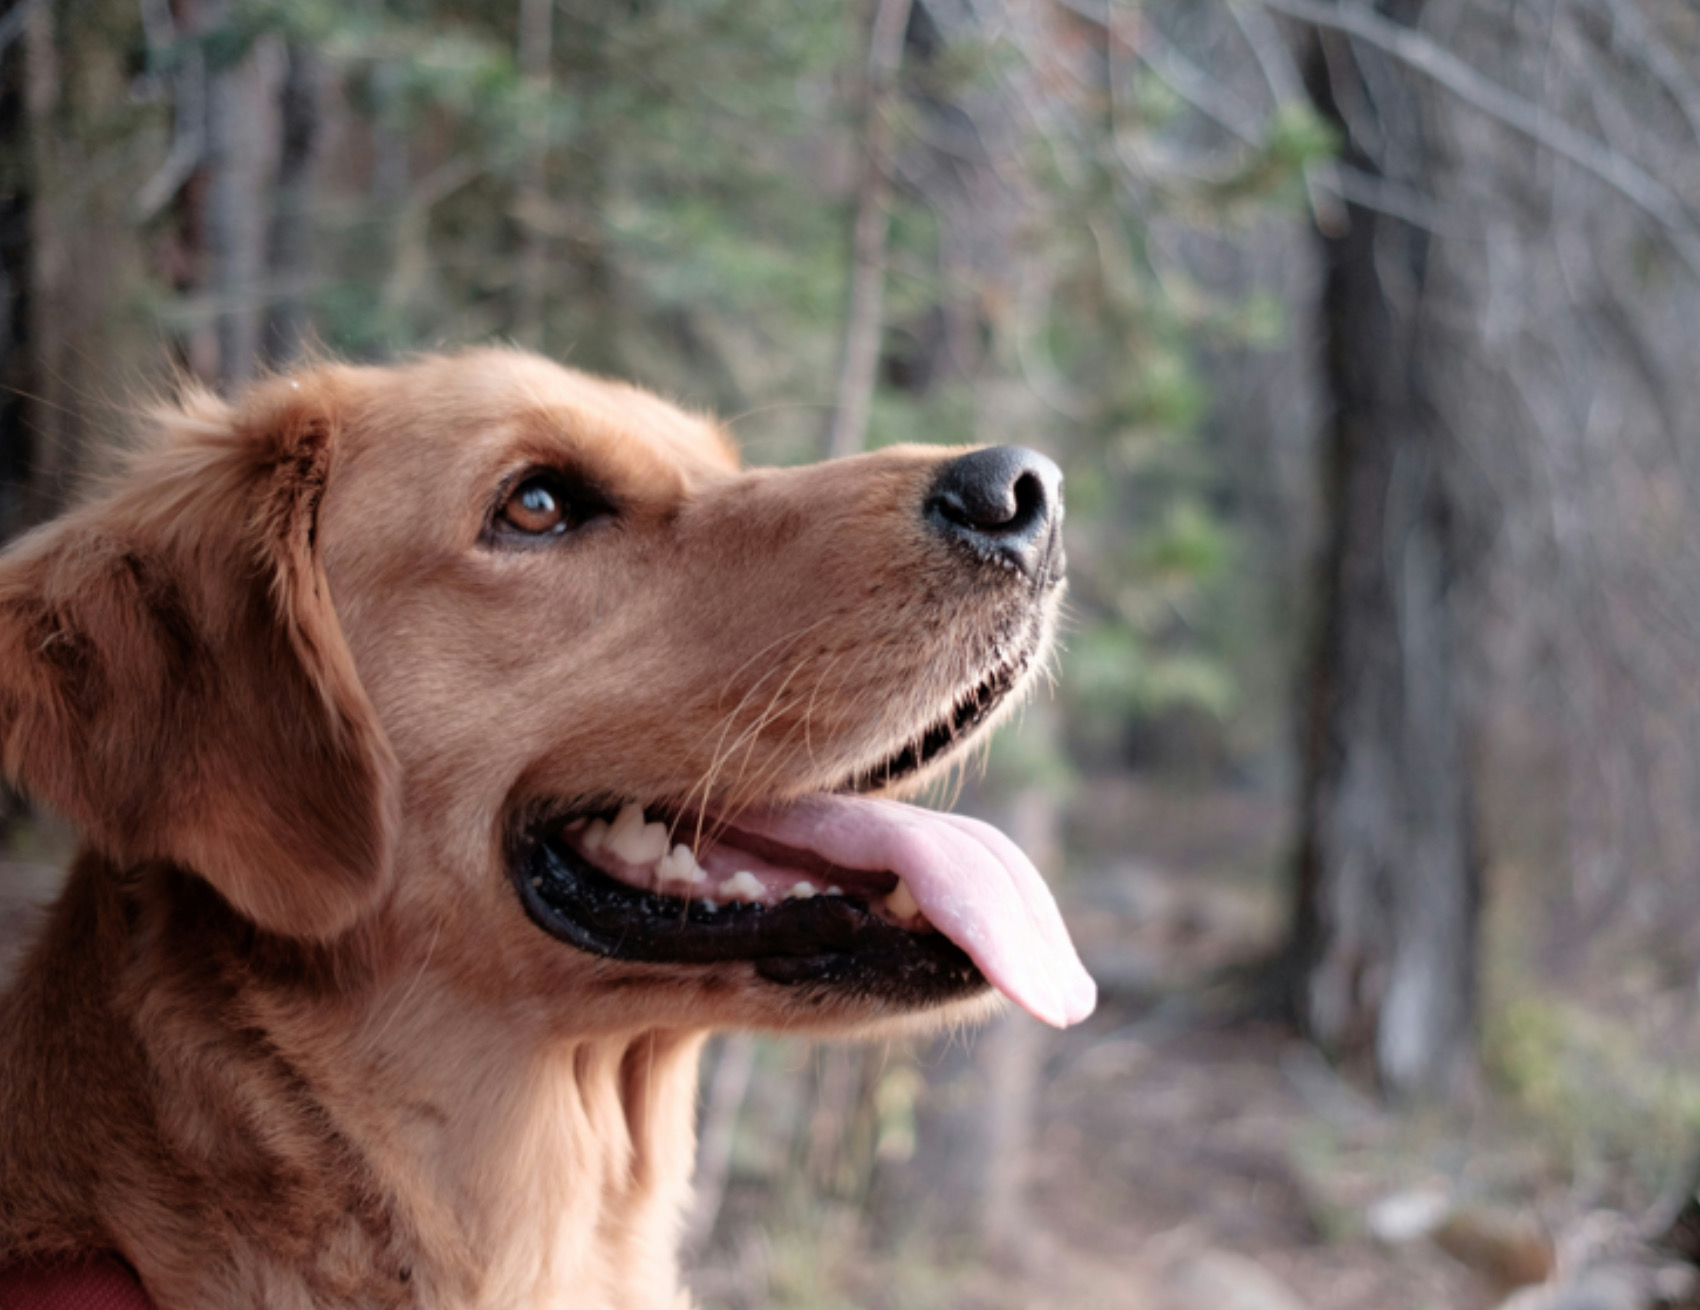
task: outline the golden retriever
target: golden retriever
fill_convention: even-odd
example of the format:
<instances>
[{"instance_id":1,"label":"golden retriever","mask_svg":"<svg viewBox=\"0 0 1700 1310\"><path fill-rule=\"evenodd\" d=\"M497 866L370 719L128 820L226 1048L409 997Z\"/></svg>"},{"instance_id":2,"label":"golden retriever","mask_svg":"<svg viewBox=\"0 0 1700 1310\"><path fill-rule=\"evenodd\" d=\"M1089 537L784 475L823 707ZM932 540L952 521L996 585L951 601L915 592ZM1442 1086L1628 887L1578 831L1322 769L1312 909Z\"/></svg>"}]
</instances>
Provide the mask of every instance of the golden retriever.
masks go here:
<instances>
[{"instance_id":1,"label":"golden retriever","mask_svg":"<svg viewBox=\"0 0 1700 1310\"><path fill-rule=\"evenodd\" d=\"M984 824L906 806L879 794L926 782L1023 691L1045 655L1063 578L1060 474L1031 451L900 448L808 468L743 470L723 429L639 391L511 350L483 350L381 368L324 364L260 384L235 407L199 392L154 421L155 438L103 497L24 538L0 559L0 756L8 778L79 825L85 848L0 1009L0 1265L47 1272L102 1254L125 1262L160 1310L322 1307L648 1308L685 1306L674 1250L692 1167L697 1055L707 1031L734 1026L831 1034L983 1008L990 984L1053 1025L1083 1019L1096 997L1043 882L1015 846Z\"/></svg>"}]
</instances>

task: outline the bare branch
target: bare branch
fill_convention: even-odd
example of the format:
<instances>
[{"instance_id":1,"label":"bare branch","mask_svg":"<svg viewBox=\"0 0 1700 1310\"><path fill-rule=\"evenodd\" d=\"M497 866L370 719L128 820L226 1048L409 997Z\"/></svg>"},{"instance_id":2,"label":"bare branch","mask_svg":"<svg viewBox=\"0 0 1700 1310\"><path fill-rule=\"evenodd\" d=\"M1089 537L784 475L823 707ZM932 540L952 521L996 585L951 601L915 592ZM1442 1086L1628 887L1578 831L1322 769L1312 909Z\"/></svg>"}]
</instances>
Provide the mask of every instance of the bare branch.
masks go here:
<instances>
[{"instance_id":1,"label":"bare branch","mask_svg":"<svg viewBox=\"0 0 1700 1310\"><path fill-rule=\"evenodd\" d=\"M1242 141L1254 146L1261 145L1266 135L1266 123L1254 109L1223 88L1222 79L1206 72L1180 52L1149 22L1142 26L1136 48L1137 55L1169 88L1203 114Z\"/></svg>"},{"instance_id":2,"label":"bare branch","mask_svg":"<svg viewBox=\"0 0 1700 1310\"><path fill-rule=\"evenodd\" d=\"M1290 51L1267 13L1259 6L1229 2L1229 13L1251 50L1277 107L1309 102L1303 80ZM1327 163L1310 163L1305 166L1304 179L1316 227L1325 234L1336 235L1346 228L1348 219L1340 200L1339 182L1330 180L1330 169Z\"/></svg>"},{"instance_id":3,"label":"bare branch","mask_svg":"<svg viewBox=\"0 0 1700 1310\"><path fill-rule=\"evenodd\" d=\"M1231 18L1239 29L1259 66L1276 105L1284 105L1306 99L1306 93L1302 78L1291 55L1275 26L1260 7L1230 2L1227 7Z\"/></svg>"},{"instance_id":4,"label":"bare branch","mask_svg":"<svg viewBox=\"0 0 1700 1310\"><path fill-rule=\"evenodd\" d=\"M1614 38L1641 61L1677 103L1695 139L1700 142L1700 86L1657 34L1650 32L1634 0L1604 0L1605 7L1610 11L1614 26Z\"/></svg>"},{"instance_id":5,"label":"bare branch","mask_svg":"<svg viewBox=\"0 0 1700 1310\"><path fill-rule=\"evenodd\" d=\"M1194 108L1242 141L1256 146L1263 139L1263 123L1254 109L1224 88L1221 79L1210 74L1186 57L1150 21L1140 23L1137 38L1129 41L1118 32L1115 21L1117 7L1109 0L1090 6L1083 0L1054 0L1074 16L1103 30L1110 42L1124 41L1164 84Z\"/></svg>"},{"instance_id":6,"label":"bare branch","mask_svg":"<svg viewBox=\"0 0 1700 1310\"><path fill-rule=\"evenodd\" d=\"M1461 100L1589 172L1657 221L1675 252L1690 271L1700 278L1700 234L1677 196L1635 162L1488 79L1418 31L1394 24L1366 9L1343 7L1311 0L1259 0L1270 10L1315 26L1348 33L1435 80Z\"/></svg>"},{"instance_id":7,"label":"bare branch","mask_svg":"<svg viewBox=\"0 0 1700 1310\"><path fill-rule=\"evenodd\" d=\"M146 224L171 202L200 165L206 146L206 75L203 55L198 43L186 44L173 79L175 93L173 139L167 158L137 193L132 208L136 222ZM144 32L152 57L158 60L179 36L168 7L156 0L150 4L145 1L142 8Z\"/></svg>"},{"instance_id":8,"label":"bare branch","mask_svg":"<svg viewBox=\"0 0 1700 1310\"><path fill-rule=\"evenodd\" d=\"M1458 226L1433 198L1400 183L1339 162L1324 162L1313 165L1308 175L1315 187L1361 208L1388 215L1414 227L1442 236L1462 235Z\"/></svg>"}]
</instances>

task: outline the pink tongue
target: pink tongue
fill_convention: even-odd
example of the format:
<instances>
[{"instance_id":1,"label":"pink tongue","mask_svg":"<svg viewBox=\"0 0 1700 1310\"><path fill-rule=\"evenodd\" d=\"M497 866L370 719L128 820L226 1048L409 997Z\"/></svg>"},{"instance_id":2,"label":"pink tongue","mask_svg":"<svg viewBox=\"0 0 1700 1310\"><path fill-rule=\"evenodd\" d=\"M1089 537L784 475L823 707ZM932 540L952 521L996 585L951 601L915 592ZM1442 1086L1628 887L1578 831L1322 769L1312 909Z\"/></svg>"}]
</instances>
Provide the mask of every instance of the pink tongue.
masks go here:
<instances>
[{"instance_id":1,"label":"pink tongue","mask_svg":"<svg viewBox=\"0 0 1700 1310\"><path fill-rule=\"evenodd\" d=\"M784 808L740 814L736 829L794 849L806 850L843 869L893 872L903 879L928 920L972 958L993 985L1040 1020L1061 1028L1082 1021L1096 1008L1096 986L1079 959L1049 888L1026 856L1001 831L978 821L883 799L847 796L816 796Z\"/></svg>"}]
</instances>

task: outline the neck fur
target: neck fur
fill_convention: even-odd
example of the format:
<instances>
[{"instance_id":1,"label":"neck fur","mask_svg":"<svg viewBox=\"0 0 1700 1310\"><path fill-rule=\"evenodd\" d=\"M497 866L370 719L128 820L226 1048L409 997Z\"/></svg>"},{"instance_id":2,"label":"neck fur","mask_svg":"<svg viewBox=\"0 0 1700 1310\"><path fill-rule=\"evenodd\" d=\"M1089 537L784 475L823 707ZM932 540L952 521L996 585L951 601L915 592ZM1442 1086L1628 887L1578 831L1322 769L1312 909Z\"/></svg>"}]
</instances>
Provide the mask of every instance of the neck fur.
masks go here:
<instances>
[{"instance_id":1,"label":"neck fur","mask_svg":"<svg viewBox=\"0 0 1700 1310\"><path fill-rule=\"evenodd\" d=\"M414 1211L421 1251L454 1253L435 1274L447 1293L442 1303L496 1308L564 1305L659 1310L686 1304L678 1288L676 1250L688 1203L695 1148L694 1106L703 1033L655 1030L538 1045L502 1042L500 1031L486 1028L452 1055L426 1032L432 1071L412 1089L419 1111L386 1132L396 1194Z\"/></svg>"},{"instance_id":2,"label":"neck fur","mask_svg":"<svg viewBox=\"0 0 1700 1310\"><path fill-rule=\"evenodd\" d=\"M168 948L173 916L131 915L102 861L81 860L48 926L53 967L31 970L0 1002L0 1119L17 1129L0 1142L0 1257L111 1249L131 1260L160 1304L198 1310L245 1304L303 1307L355 1304L399 1310L682 1310L675 1255L693 1170L696 1069L705 1034L657 1028L579 1038L563 1037L537 1007L499 1011L416 968L390 981L346 975L316 986L312 970L280 967L264 977L248 935L210 898L198 905L193 950Z\"/></svg>"}]
</instances>

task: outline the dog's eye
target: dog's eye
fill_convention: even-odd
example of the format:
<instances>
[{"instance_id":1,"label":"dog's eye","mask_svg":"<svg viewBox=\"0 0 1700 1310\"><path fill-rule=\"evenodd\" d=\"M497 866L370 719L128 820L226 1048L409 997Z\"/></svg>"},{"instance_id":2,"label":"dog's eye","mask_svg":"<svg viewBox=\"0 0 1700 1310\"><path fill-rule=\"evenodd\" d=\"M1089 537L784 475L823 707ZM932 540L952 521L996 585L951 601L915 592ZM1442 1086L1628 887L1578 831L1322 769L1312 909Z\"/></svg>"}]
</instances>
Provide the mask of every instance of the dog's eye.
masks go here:
<instances>
[{"instance_id":1,"label":"dog's eye","mask_svg":"<svg viewBox=\"0 0 1700 1310\"><path fill-rule=\"evenodd\" d=\"M497 533L512 537L541 538L560 536L607 512L607 505L587 488L580 487L558 471L544 470L527 474L511 491L496 513L493 526Z\"/></svg>"},{"instance_id":2,"label":"dog's eye","mask_svg":"<svg viewBox=\"0 0 1700 1310\"><path fill-rule=\"evenodd\" d=\"M533 476L521 483L509 497L501 512L501 518L507 526L532 535L554 534L565 530L568 523L567 505L553 479L545 476Z\"/></svg>"}]
</instances>

